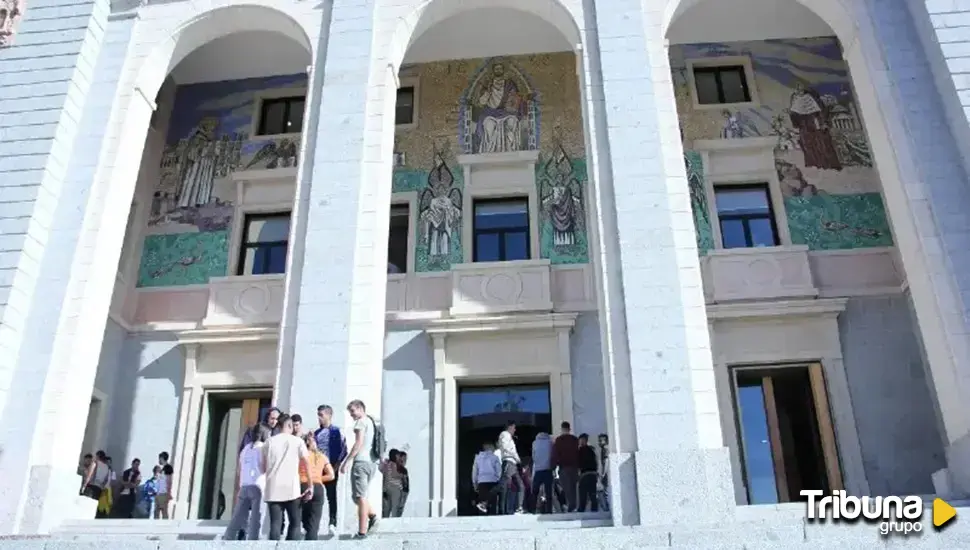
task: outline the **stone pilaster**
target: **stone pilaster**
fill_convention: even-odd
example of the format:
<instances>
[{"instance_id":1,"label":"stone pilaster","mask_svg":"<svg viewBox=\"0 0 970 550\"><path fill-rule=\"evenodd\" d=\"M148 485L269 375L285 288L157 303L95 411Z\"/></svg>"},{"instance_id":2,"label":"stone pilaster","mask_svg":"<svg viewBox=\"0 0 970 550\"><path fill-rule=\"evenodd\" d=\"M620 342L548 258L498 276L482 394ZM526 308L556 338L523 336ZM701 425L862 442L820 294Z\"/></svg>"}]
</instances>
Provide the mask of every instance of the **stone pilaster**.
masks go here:
<instances>
[{"instance_id":1,"label":"stone pilaster","mask_svg":"<svg viewBox=\"0 0 970 550\"><path fill-rule=\"evenodd\" d=\"M309 130L304 175L298 186L297 208L294 214L295 244L289 268L276 398L280 407L301 414L312 424L319 404L331 405L336 423L352 439L346 407L350 400L361 399L375 418L381 415L387 251L392 155L393 107L396 90L393 76L381 59L372 59L374 1L333 3L329 40L325 33L317 48L326 55L316 58L311 78ZM349 498L349 475L341 484L340 524L348 528L353 524L353 505Z\"/></svg>"},{"instance_id":2,"label":"stone pilaster","mask_svg":"<svg viewBox=\"0 0 970 550\"><path fill-rule=\"evenodd\" d=\"M606 152L598 142L601 169L597 172L597 200L601 226L605 304L615 328L611 336L623 340L609 344L614 399L611 412L612 431L619 436L611 470L615 522L629 524L635 515L639 524L670 524L678 521L715 522L727 516L733 505L729 456L722 442L701 276L667 51L661 30L662 8L645 12L641 1L596 2L596 30L600 67L590 66L602 80L602 101L593 100L597 128L609 139ZM637 486L636 504L627 490ZM689 520L681 513L691 509Z\"/></svg>"}]
</instances>

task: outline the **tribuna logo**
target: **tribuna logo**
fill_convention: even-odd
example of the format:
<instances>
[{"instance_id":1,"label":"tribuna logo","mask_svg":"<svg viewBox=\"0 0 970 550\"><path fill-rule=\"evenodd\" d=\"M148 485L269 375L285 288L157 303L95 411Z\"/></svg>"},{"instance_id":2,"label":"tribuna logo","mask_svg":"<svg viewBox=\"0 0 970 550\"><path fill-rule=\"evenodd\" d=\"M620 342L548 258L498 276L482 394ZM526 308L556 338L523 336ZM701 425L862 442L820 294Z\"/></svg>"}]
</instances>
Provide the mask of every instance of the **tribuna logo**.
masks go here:
<instances>
[{"instance_id":1,"label":"tribuna logo","mask_svg":"<svg viewBox=\"0 0 970 550\"><path fill-rule=\"evenodd\" d=\"M881 535L896 533L907 535L914 532L918 533L922 531L923 502L921 498L916 496L860 497L848 496L844 490L833 491L831 495L823 496L825 492L821 490L802 490L799 495L807 498L807 520L823 522L830 518L834 521L852 522L862 519L870 523L878 523Z\"/></svg>"}]
</instances>

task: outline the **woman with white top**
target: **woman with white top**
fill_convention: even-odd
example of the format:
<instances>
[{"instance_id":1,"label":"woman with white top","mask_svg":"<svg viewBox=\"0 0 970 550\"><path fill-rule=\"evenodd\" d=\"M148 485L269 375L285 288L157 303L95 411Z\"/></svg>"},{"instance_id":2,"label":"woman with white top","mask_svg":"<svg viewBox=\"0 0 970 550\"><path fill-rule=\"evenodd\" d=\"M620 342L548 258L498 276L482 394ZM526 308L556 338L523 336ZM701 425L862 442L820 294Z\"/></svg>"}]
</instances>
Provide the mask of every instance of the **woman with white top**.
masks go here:
<instances>
[{"instance_id":1,"label":"woman with white top","mask_svg":"<svg viewBox=\"0 0 970 550\"><path fill-rule=\"evenodd\" d=\"M260 423L249 430L248 438L250 442L241 451L239 457L239 489L237 502L232 517L223 537L224 540L237 540L240 531L245 530L247 540L259 540L263 499L263 492L265 487L266 471L263 447L270 435L269 429Z\"/></svg>"}]
</instances>

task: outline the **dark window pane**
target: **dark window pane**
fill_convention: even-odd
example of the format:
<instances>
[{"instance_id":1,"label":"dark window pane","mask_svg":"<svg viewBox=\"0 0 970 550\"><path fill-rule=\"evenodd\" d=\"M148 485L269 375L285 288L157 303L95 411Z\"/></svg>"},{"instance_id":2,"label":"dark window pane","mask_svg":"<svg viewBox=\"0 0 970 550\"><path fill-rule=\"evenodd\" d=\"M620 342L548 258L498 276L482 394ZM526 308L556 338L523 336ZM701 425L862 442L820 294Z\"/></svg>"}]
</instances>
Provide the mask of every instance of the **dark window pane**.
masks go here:
<instances>
[{"instance_id":1,"label":"dark window pane","mask_svg":"<svg viewBox=\"0 0 970 550\"><path fill-rule=\"evenodd\" d=\"M298 99L292 101L289 106L287 119L285 133L300 133L302 130L302 124L305 106L305 99Z\"/></svg>"},{"instance_id":2,"label":"dark window pane","mask_svg":"<svg viewBox=\"0 0 970 550\"><path fill-rule=\"evenodd\" d=\"M247 231L248 243L267 242L284 242L288 240L290 224L290 220L289 215L284 216L261 218L256 218L249 220L249 226Z\"/></svg>"},{"instance_id":3,"label":"dark window pane","mask_svg":"<svg viewBox=\"0 0 970 550\"><path fill-rule=\"evenodd\" d=\"M766 188L722 188L715 189L715 200L718 214L743 214L766 213L770 211L770 204Z\"/></svg>"},{"instance_id":4,"label":"dark window pane","mask_svg":"<svg viewBox=\"0 0 970 550\"><path fill-rule=\"evenodd\" d=\"M263 101L259 133L261 135L272 135L282 133L285 125L286 107L285 102L279 101Z\"/></svg>"},{"instance_id":5,"label":"dark window pane","mask_svg":"<svg viewBox=\"0 0 970 550\"><path fill-rule=\"evenodd\" d=\"M745 83L743 68L739 67L733 68L725 68L720 71L721 88L723 92L724 103L741 103L750 101Z\"/></svg>"},{"instance_id":6,"label":"dark window pane","mask_svg":"<svg viewBox=\"0 0 970 550\"><path fill-rule=\"evenodd\" d=\"M758 384L738 388L739 415L740 419L745 471L747 479L749 504L769 504L778 502L774 468L769 440L767 417L762 386Z\"/></svg>"},{"instance_id":7,"label":"dark window pane","mask_svg":"<svg viewBox=\"0 0 970 550\"><path fill-rule=\"evenodd\" d=\"M409 208L406 206L397 205L391 207L391 213L389 233L388 254L388 273L405 273L407 269L408 241L409 227Z\"/></svg>"},{"instance_id":8,"label":"dark window pane","mask_svg":"<svg viewBox=\"0 0 970 550\"><path fill-rule=\"evenodd\" d=\"M527 232L523 232L505 233L505 254L504 261L526 260L529 259L529 236Z\"/></svg>"},{"instance_id":9,"label":"dark window pane","mask_svg":"<svg viewBox=\"0 0 970 550\"><path fill-rule=\"evenodd\" d=\"M777 243L774 229L772 224L770 218L753 218L748 220L751 239L751 246L759 247L760 246L769 247L776 246Z\"/></svg>"},{"instance_id":10,"label":"dark window pane","mask_svg":"<svg viewBox=\"0 0 970 550\"><path fill-rule=\"evenodd\" d=\"M695 70L694 76L698 102L700 104L716 104L720 103L716 78L716 73L712 71L702 70Z\"/></svg>"},{"instance_id":11,"label":"dark window pane","mask_svg":"<svg viewBox=\"0 0 970 550\"><path fill-rule=\"evenodd\" d=\"M731 219L727 220L721 220L721 225L722 240L724 248L742 248L747 246L747 243L744 232L744 224L742 220L736 219Z\"/></svg>"},{"instance_id":12,"label":"dark window pane","mask_svg":"<svg viewBox=\"0 0 970 550\"><path fill-rule=\"evenodd\" d=\"M484 233L476 235L475 247L475 261L482 262L501 261L499 246L501 236L497 233Z\"/></svg>"},{"instance_id":13,"label":"dark window pane","mask_svg":"<svg viewBox=\"0 0 970 550\"><path fill-rule=\"evenodd\" d=\"M413 122L414 102L414 87L398 88L396 103L395 119L396 124L409 124Z\"/></svg>"},{"instance_id":14,"label":"dark window pane","mask_svg":"<svg viewBox=\"0 0 970 550\"><path fill-rule=\"evenodd\" d=\"M262 273L271 274L281 274L285 272L287 253L287 245L274 245L267 250L268 257L264 265L265 271Z\"/></svg>"},{"instance_id":15,"label":"dark window pane","mask_svg":"<svg viewBox=\"0 0 970 550\"><path fill-rule=\"evenodd\" d=\"M516 229L528 226L528 206L526 201L497 201L493 202L476 203L475 208L475 221L477 229L496 229L505 228Z\"/></svg>"}]
</instances>

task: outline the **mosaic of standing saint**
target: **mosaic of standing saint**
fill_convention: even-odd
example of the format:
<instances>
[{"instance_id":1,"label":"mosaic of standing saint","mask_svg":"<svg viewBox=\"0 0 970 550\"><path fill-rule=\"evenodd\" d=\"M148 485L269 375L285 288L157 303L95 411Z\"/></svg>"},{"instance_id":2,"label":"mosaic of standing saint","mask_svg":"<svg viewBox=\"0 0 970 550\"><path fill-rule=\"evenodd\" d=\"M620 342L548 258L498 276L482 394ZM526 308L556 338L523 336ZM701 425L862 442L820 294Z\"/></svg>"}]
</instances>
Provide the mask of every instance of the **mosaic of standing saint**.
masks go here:
<instances>
[{"instance_id":1,"label":"mosaic of standing saint","mask_svg":"<svg viewBox=\"0 0 970 550\"><path fill-rule=\"evenodd\" d=\"M460 142L464 153L501 153L536 149L538 141L538 98L521 72L508 61L499 58L489 60L473 80L461 100Z\"/></svg>"}]
</instances>

